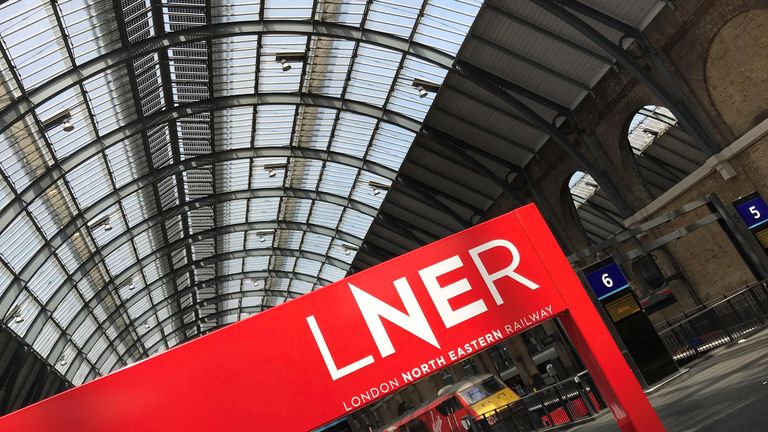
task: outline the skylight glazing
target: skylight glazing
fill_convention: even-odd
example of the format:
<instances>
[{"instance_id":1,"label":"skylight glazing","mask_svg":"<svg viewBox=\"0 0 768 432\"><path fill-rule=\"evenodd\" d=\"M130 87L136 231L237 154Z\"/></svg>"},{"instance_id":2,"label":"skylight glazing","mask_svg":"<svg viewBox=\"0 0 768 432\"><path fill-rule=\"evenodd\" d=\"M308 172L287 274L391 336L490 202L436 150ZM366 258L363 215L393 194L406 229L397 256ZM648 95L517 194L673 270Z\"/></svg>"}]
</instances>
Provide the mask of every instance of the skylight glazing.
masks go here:
<instances>
[{"instance_id":1,"label":"skylight glazing","mask_svg":"<svg viewBox=\"0 0 768 432\"><path fill-rule=\"evenodd\" d=\"M16 0L0 4L0 111L10 116L22 101L31 101L0 128L0 316L17 306L20 318L9 325L71 382L80 384L210 330L284 302L345 276L435 96L420 97L412 81L419 79L440 85L480 6L480 0L375 1L351 0L180 1L132 0L122 2L122 10L113 10L114 2ZM422 43L436 62L403 48ZM356 39L360 31L385 33L389 39Z\"/></svg>"}]
</instances>

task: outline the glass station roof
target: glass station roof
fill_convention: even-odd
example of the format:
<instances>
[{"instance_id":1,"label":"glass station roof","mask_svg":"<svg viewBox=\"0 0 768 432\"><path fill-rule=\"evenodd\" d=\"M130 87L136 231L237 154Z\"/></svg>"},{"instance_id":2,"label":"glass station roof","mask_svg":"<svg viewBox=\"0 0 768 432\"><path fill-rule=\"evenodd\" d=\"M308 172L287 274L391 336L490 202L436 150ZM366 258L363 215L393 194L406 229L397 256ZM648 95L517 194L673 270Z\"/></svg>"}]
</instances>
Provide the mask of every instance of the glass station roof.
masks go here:
<instances>
[{"instance_id":1,"label":"glass station roof","mask_svg":"<svg viewBox=\"0 0 768 432\"><path fill-rule=\"evenodd\" d=\"M0 317L69 381L79 384L344 277L432 104L435 86L441 85L480 7L481 0L315 0L220 1L186 0L60 1L19 0L0 3L0 233Z\"/></svg>"}]
</instances>

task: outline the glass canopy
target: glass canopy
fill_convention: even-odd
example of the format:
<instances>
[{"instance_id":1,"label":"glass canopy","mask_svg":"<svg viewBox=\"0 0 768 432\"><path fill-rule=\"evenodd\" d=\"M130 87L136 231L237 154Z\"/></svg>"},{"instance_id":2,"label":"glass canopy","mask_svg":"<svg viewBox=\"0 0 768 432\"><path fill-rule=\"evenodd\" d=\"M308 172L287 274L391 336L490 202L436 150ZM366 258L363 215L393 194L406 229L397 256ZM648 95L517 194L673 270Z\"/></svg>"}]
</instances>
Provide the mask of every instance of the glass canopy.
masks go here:
<instances>
[{"instance_id":1,"label":"glass canopy","mask_svg":"<svg viewBox=\"0 0 768 432\"><path fill-rule=\"evenodd\" d=\"M73 384L79 384L176 345L188 339L286 301L344 277L408 151L480 7L481 0L280 0L252 1L186 0L62 1L19 0L0 3L0 309L6 323Z\"/></svg>"}]
</instances>

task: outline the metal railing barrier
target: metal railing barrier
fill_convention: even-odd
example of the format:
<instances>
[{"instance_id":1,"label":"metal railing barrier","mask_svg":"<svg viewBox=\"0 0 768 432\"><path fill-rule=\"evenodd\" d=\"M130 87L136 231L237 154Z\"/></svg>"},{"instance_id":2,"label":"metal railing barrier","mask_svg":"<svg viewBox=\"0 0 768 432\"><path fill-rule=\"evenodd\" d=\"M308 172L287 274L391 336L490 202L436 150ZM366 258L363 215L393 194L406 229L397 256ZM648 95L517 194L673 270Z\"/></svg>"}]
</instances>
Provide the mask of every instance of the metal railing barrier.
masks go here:
<instances>
[{"instance_id":1,"label":"metal railing barrier","mask_svg":"<svg viewBox=\"0 0 768 432\"><path fill-rule=\"evenodd\" d=\"M584 371L573 377L541 389L523 397L517 401L504 407L499 408L474 419L471 430L477 432L525 432L545 430L568 425L578 421L591 418L606 406L587 371Z\"/></svg>"},{"instance_id":2,"label":"metal railing barrier","mask_svg":"<svg viewBox=\"0 0 768 432\"><path fill-rule=\"evenodd\" d=\"M700 308L689 313L685 313L656 328L658 333L673 358L680 365L685 364L702 356L713 349L740 339L764 327L768 322L768 281L762 281L738 291L704 308Z\"/></svg>"}]
</instances>

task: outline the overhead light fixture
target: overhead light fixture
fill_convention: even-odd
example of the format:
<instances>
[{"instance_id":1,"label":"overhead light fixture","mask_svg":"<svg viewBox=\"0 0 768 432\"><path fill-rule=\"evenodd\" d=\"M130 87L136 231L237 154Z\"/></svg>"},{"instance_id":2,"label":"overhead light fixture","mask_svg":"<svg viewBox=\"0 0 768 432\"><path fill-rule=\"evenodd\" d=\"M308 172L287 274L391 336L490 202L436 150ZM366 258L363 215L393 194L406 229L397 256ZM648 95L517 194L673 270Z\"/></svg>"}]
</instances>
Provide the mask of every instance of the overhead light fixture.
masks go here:
<instances>
[{"instance_id":1,"label":"overhead light fixture","mask_svg":"<svg viewBox=\"0 0 768 432\"><path fill-rule=\"evenodd\" d=\"M346 244L342 244L341 246L344 251L345 255L349 256L352 252L354 252L358 251L358 247L353 245Z\"/></svg>"},{"instance_id":2,"label":"overhead light fixture","mask_svg":"<svg viewBox=\"0 0 768 432\"><path fill-rule=\"evenodd\" d=\"M64 355L62 354L59 359L59 363L61 366L65 366L67 363L67 361Z\"/></svg>"},{"instance_id":3,"label":"overhead light fixture","mask_svg":"<svg viewBox=\"0 0 768 432\"><path fill-rule=\"evenodd\" d=\"M372 194L375 196L379 195L381 190L389 190L390 186L390 185L382 183L375 181L369 181L368 183L369 185L372 189Z\"/></svg>"},{"instance_id":4,"label":"overhead light fixture","mask_svg":"<svg viewBox=\"0 0 768 432\"><path fill-rule=\"evenodd\" d=\"M66 132L72 132L74 129L74 127L71 121L71 118L67 119L66 119L63 124L63 130Z\"/></svg>"},{"instance_id":5,"label":"overhead light fixture","mask_svg":"<svg viewBox=\"0 0 768 432\"><path fill-rule=\"evenodd\" d=\"M284 53L276 54L275 61L281 64L282 71L286 72L292 69L291 63L296 62L301 62L305 61L306 57L306 52L288 52Z\"/></svg>"},{"instance_id":6,"label":"overhead light fixture","mask_svg":"<svg viewBox=\"0 0 768 432\"><path fill-rule=\"evenodd\" d=\"M4 322L8 323L12 322L16 323L20 323L24 321L24 317L21 314L21 308L20 304L15 304L6 314L5 319L4 317Z\"/></svg>"},{"instance_id":7,"label":"overhead light fixture","mask_svg":"<svg viewBox=\"0 0 768 432\"><path fill-rule=\"evenodd\" d=\"M440 87L439 85L425 80L417 79L413 79L412 86L417 89L420 98L423 98L429 95L429 93L437 93Z\"/></svg>"},{"instance_id":8,"label":"overhead light fixture","mask_svg":"<svg viewBox=\"0 0 768 432\"><path fill-rule=\"evenodd\" d=\"M105 231L109 231L113 228L110 222L110 215L106 215L89 223L88 222L88 227L92 230L98 227L102 227Z\"/></svg>"},{"instance_id":9,"label":"overhead light fixture","mask_svg":"<svg viewBox=\"0 0 768 432\"><path fill-rule=\"evenodd\" d=\"M269 177L275 177L276 175L276 170L280 169L284 169L287 167L287 163L273 163L271 164L266 164L265 163L264 168L268 173Z\"/></svg>"},{"instance_id":10,"label":"overhead light fixture","mask_svg":"<svg viewBox=\"0 0 768 432\"><path fill-rule=\"evenodd\" d=\"M147 322L144 323L144 328L147 329L151 328L150 327L150 324Z\"/></svg>"},{"instance_id":11,"label":"overhead light fixture","mask_svg":"<svg viewBox=\"0 0 768 432\"><path fill-rule=\"evenodd\" d=\"M59 126L63 126L63 131L70 132L74 130L74 127L72 123L72 117L69 110L63 110L46 119L42 121L43 128L47 131L55 128Z\"/></svg>"},{"instance_id":12,"label":"overhead light fixture","mask_svg":"<svg viewBox=\"0 0 768 432\"><path fill-rule=\"evenodd\" d=\"M128 286L128 290L130 291L134 290L135 287L133 283L130 283Z\"/></svg>"},{"instance_id":13,"label":"overhead light fixture","mask_svg":"<svg viewBox=\"0 0 768 432\"><path fill-rule=\"evenodd\" d=\"M258 240L261 242L265 242L266 240L266 236L274 234L273 233L273 231L257 231L256 234L258 236Z\"/></svg>"}]
</instances>

